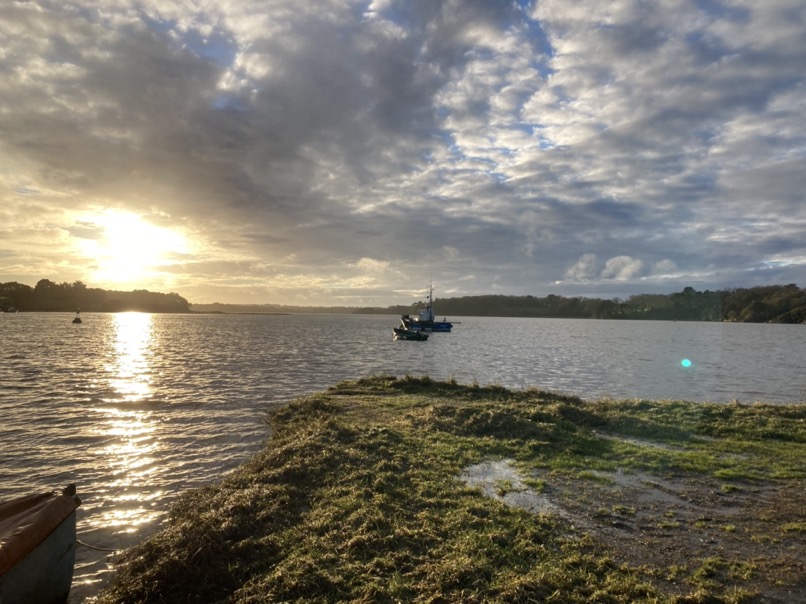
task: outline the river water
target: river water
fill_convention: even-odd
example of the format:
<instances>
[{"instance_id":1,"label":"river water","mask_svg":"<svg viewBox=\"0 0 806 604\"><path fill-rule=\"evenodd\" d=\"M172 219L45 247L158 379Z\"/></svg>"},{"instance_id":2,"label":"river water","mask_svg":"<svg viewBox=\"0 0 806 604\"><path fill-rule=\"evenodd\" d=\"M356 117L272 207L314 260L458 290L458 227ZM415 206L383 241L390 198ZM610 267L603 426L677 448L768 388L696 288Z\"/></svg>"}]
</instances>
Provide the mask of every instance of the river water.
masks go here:
<instances>
[{"instance_id":1,"label":"river water","mask_svg":"<svg viewBox=\"0 0 806 604\"><path fill-rule=\"evenodd\" d=\"M393 341L390 334L399 317L386 315L215 315L83 314L83 324L72 324L72 313L19 313L0 316L0 500L42 489L47 490L75 482L83 502L78 512L79 540L96 548L121 549L141 541L159 528L171 504L184 490L212 483L255 453L269 436L262 420L267 409L344 380L382 374L423 376L518 389L532 387L576 394L588 399L605 397L729 401L806 402L806 326L794 325L650 322L462 317L451 334L432 334L427 342ZM111 553L79 546L71 603L90 601L109 576Z\"/></svg>"}]
</instances>

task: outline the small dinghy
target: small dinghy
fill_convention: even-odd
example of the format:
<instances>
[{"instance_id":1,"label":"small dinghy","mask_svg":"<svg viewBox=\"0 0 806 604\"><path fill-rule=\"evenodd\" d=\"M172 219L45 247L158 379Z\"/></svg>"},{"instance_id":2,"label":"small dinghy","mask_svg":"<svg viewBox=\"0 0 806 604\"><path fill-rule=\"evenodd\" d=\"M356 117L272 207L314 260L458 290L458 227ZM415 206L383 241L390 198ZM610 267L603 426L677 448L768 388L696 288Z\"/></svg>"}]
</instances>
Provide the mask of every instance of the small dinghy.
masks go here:
<instances>
[{"instance_id":1,"label":"small dinghy","mask_svg":"<svg viewBox=\"0 0 806 604\"><path fill-rule=\"evenodd\" d=\"M401 340L424 341L428 339L428 334L419 331L408 329L404 327L395 327L393 330L393 335L394 339Z\"/></svg>"},{"instance_id":2,"label":"small dinghy","mask_svg":"<svg viewBox=\"0 0 806 604\"><path fill-rule=\"evenodd\" d=\"M24 604L28 603L49 604L64 603L70 591L74 569L76 546L76 509L81 504L73 484L63 490L30 495L0 503L0 603L5 604Z\"/></svg>"}]
</instances>

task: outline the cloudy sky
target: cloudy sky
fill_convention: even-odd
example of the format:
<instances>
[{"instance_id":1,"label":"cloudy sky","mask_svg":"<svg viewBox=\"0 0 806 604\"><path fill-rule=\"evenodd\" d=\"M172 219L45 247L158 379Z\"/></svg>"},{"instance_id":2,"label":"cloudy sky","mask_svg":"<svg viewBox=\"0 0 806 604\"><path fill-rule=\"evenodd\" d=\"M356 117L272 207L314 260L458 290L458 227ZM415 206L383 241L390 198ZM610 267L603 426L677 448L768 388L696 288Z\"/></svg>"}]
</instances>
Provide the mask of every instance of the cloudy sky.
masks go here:
<instances>
[{"instance_id":1,"label":"cloudy sky","mask_svg":"<svg viewBox=\"0 0 806 604\"><path fill-rule=\"evenodd\" d=\"M191 301L324 305L389 305L420 300L432 280L437 298L478 294L627 296L634 293L806 283L806 4L801 0L538 0L534 2L503 0L4 0L0 22L0 282L81 281L93 288L177 292Z\"/></svg>"}]
</instances>

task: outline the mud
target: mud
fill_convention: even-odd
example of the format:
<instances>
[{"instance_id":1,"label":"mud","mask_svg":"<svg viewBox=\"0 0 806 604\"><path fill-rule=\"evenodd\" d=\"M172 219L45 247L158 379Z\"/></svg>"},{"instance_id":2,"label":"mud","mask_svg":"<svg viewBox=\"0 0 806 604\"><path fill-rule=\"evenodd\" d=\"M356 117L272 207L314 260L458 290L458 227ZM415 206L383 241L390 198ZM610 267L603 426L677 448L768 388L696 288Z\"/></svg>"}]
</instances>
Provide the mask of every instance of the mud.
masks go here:
<instances>
[{"instance_id":1,"label":"mud","mask_svg":"<svg viewBox=\"0 0 806 604\"><path fill-rule=\"evenodd\" d=\"M506 504L540 514L549 514L564 519L577 533L588 533L600 542L615 560L640 570L650 582L669 595L689 594L694 587L715 588L720 592L735 587L757 595L753 602L806 602L806 507L802 485L777 481L760 484L728 484L697 476L659 476L621 471L592 473L582 478L537 473L529 476L544 485L539 492L529 487L511 460L485 462L465 469L461 477L465 483Z\"/></svg>"}]
</instances>

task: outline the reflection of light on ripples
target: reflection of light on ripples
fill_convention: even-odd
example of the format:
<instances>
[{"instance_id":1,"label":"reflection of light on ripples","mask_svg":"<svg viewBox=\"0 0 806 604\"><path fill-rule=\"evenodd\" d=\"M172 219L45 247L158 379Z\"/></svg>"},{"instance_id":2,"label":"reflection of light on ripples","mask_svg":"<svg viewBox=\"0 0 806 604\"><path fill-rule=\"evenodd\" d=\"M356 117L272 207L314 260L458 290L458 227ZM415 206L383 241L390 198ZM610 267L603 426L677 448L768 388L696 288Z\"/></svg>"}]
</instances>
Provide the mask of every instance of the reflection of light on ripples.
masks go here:
<instances>
[{"instance_id":1,"label":"reflection of light on ripples","mask_svg":"<svg viewBox=\"0 0 806 604\"><path fill-rule=\"evenodd\" d=\"M110 478L105 485L110 487L109 508L101 511L97 519L97 527L110 527L120 532L135 532L138 526L155 520L159 515L153 502L161 493L150 492L151 484L159 468L158 457L157 421L152 410L140 406L151 394L150 378L152 357L152 318L150 314L122 313L115 316L115 358L107 366L109 384L118 396L113 399L106 399L105 403L116 403L116 406L102 406L95 410L101 415L98 433L104 437L104 445L97 452L101 462L108 466Z\"/></svg>"},{"instance_id":2,"label":"reflection of light on ripples","mask_svg":"<svg viewBox=\"0 0 806 604\"><path fill-rule=\"evenodd\" d=\"M151 338L152 333L151 315L142 313L120 313L115 316L115 326L116 336L114 361L106 367L110 375L109 382L113 389L126 401L139 401L151 394L150 381Z\"/></svg>"},{"instance_id":3,"label":"reflection of light on ripples","mask_svg":"<svg viewBox=\"0 0 806 604\"><path fill-rule=\"evenodd\" d=\"M131 487L135 481L144 479L155 470L155 453L158 446L154 438L156 425L150 418L150 413L143 411L128 411L116 409L99 409L101 413L107 416L102 434L110 439L107 446L98 452L107 458L107 462L113 472L114 479L110 484L115 487Z\"/></svg>"},{"instance_id":4,"label":"reflection of light on ripples","mask_svg":"<svg viewBox=\"0 0 806 604\"><path fill-rule=\"evenodd\" d=\"M119 529L119 532L132 533L136 532L138 526L144 524L152 522L160 517L161 513L154 510L148 510L140 506L133 508L124 508L118 507L114 509L103 512L98 516L98 523L99 527L103 527Z\"/></svg>"}]
</instances>

